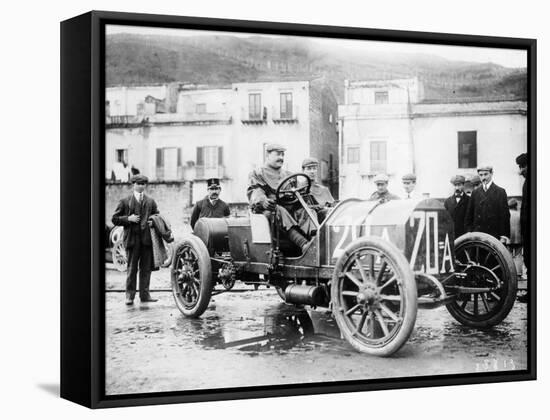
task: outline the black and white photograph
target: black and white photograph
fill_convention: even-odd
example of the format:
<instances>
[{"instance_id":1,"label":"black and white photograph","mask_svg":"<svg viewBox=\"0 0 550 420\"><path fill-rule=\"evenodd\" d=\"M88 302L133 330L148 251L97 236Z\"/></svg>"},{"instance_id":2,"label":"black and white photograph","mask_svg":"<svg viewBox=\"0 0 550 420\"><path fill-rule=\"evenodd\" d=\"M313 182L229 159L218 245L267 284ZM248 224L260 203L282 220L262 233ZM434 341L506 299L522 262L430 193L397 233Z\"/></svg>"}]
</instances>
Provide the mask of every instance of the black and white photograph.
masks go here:
<instances>
[{"instance_id":1,"label":"black and white photograph","mask_svg":"<svg viewBox=\"0 0 550 420\"><path fill-rule=\"evenodd\" d=\"M530 236L528 62L527 49L502 48L294 35L109 24L105 25L104 220L105 396L392 379L519 372L529 369Z\"/></svg>"}]
</instances>

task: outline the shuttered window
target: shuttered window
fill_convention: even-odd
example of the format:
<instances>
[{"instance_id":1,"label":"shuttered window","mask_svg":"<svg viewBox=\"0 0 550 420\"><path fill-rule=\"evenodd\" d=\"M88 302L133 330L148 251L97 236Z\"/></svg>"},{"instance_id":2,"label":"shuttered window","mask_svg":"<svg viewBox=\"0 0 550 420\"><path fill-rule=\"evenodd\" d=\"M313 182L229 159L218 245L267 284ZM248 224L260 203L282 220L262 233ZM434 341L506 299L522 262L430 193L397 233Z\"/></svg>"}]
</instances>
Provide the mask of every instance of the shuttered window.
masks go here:
<instances>
[{"instance_id":1,"label":"shuttered window","mask_svg":"<svg viewBox=\"0 0 550 420\"><path fill-rule=\"evenodd\" d=\"M458 168L477 168L477 131L464 131L462 132L458 132Z\"/></svg>"}]
</instances>

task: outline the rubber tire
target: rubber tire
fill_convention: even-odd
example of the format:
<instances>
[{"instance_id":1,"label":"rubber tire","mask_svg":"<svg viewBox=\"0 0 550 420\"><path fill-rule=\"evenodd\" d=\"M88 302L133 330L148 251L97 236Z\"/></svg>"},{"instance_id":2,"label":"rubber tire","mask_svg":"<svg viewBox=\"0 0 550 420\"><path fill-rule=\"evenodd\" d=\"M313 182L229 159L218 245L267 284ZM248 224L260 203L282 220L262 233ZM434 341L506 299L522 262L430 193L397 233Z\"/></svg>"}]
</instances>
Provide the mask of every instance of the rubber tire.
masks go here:
<instances>
[{"instance_id":1,"label":"rubber tire","mask_svg":"<svg viewBox=\"0 0 550 420\"><path fill-rule=\"evenodd\" d=\"M126 251L124 246L122 236L113 245L111 251L112 261L117 271L122 272L127 272L127 258ZM119 263L119 255L124 252L124 263Z\"/></svg>"},{"instance_id":2,"label":"rubber tire","mask_svg":"<svg viewBox=\"0 0 550 420\"><path fill-rule=\"evenodd\" d=\"M499 324L507 317L511 310L516 299L517 289L517 271L512 256L508 250L499 240L488 234L480 232L471 232L463 235L456 239L454 243L455 251L455 255L457 249L465 244L472 242L476 242L488 246L500 255L503 268L506 273L506 279L502 280L508 283L508 288L506 296L504 298L504 302L500 310L487 320L478 321L466 316L458 306L456 301L446 305L448 311L457 321L466 326L478 329L487 329Z\"/></svg>"},{"instance_id":3,"label":"rubber tire","mask_svg":"<svg viewBox=\"0 0 550 420\"><path fill-rule=\"evenodd\" d=\"M173 297L178 308L186 317L197 318L201 316L207 308L211 298L213 287L212 267L210 257L207 249L203 242L196 236L189 234L177 243L174 248L175 250L171 267L171 278ZM177 298L177 281L175 269L177 263L176 258L183 246L190 246L196 254L198 259L200 283L200 289L198 301L193 308L186 308L182 302Z\"/></svg>"},{"instance_id":4,"label":"rubber tire","mask_svg":"<svg viewBox=\"0 0 550 420\"><path fill-rule=\"evenodd\" d=\"M370 355L384 357L390 356L399 350L408 340L414 329L418 307L416 282L408 261L400 250L393 244L381 238L375 237L363 237L351 242L338 259L336 263L331 282L331 303L333 315L343 336L356 350ZM403 323L393 340L381 347L374 347L366 345L352 336L345 321L344 316L337 308L339 307L338 299L339 289L338 284L339 280L338 276L349 257L357 250L366 247L371 247L379 250L388 260L392 262L401 281L404 292L404 303L405 307Z\"/></svg>"}]
</instances>

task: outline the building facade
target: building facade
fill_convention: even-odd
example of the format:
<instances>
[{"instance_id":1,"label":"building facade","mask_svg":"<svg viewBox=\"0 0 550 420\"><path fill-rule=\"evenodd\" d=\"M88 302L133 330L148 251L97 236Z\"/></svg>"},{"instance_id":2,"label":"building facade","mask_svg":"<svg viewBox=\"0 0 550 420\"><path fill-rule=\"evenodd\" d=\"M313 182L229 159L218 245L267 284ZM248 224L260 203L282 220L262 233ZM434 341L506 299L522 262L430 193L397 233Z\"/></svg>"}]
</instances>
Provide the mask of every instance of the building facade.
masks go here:
<instances>
[{"instance_id":1,"label":"building facade","mask_svg":"<svg viewBox=\"0 0 550 420\"><path fill-rule=\"evenodd\" d=\"M338 185L338 166L337 103L334 96L321 80L273 82L236 83L228 87L216 88L179 86L175 112L150 114L145 118L122 121L107 120L106 141L106 165L108 178L124 157L129 166L133 166L153 180L174 180L193 181L193 201L200 199L206 194L206 178L217 177L222 180L222 198L229 202L245 202L249 172L262 165L265 157L265 146L270 143L279 143L287 147L285 166L288 170L295 172L301 171L301 162L305 157L314 156L321 161L320 177L337 195Z\"/></svg>"},{"instance_id":2,"label":"building facade","mask_svg":"<svg viewBox=\"0 0 550 420\"><path fill-rule=\"evenodd\" d=\"M387 173L390 179L389 188L394 194L403 195L401 177L407 173L415 173L417 177L417 191L426 196L441 198L449 195L452 189L449 181L452 176L458 174L466 175L475 174L477 166L488 164L494 166L494 181L506 189L509 195L521 195L522 180L518 175L515 157L527 150L527 131L526 102L515 100L457 101L446 103L431 103L424 100L422 85L417 78L398 80L345 83L345 104L339 106L340 189L342 198L352 197L367 198L375 189L371 179L378 173Z\"/></svg>"}]
</instances>

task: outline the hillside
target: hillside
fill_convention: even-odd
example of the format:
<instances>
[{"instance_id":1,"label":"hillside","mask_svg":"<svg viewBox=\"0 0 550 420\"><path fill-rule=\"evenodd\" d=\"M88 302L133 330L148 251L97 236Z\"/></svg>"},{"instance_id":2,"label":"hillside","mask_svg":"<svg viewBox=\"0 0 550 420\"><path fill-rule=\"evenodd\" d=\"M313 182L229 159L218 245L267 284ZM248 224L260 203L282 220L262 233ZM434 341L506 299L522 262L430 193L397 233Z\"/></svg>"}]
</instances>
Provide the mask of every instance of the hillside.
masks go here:
<instances>
[{"instance_id":1,"label":"hillside","mask_svg":"<svg viewBox=\"0 0 550 420\"><path fill-rule=\"evenodd\" d=\"M287 39L259 37L242 38L233 36L213 36L186 37L116 34L107 36L106 67L107 86L180 82L215 85L227 85L233 82L257 81L289 79L307 79L324 76L333 89L339 100L343 98L343 83L344 79L359 80L374 80L417 76L424 82L427 100L451 100L455 98L506 97L526 98L527 78L525 69L511 69L490 63L474 63L448 60L435 56L423 54L393 54L377 52L361 53L318 44L308 39L293 38Z\"/></svg>"}]
</instances>

